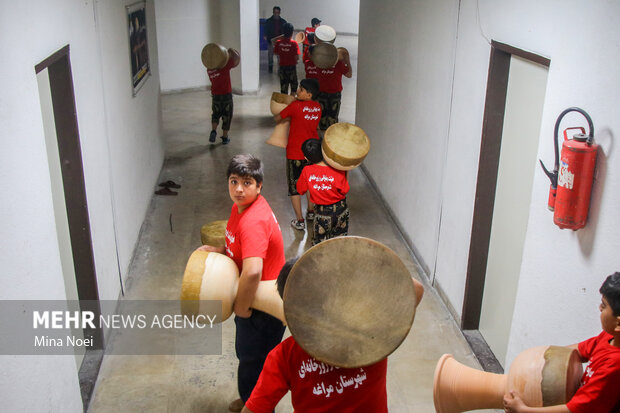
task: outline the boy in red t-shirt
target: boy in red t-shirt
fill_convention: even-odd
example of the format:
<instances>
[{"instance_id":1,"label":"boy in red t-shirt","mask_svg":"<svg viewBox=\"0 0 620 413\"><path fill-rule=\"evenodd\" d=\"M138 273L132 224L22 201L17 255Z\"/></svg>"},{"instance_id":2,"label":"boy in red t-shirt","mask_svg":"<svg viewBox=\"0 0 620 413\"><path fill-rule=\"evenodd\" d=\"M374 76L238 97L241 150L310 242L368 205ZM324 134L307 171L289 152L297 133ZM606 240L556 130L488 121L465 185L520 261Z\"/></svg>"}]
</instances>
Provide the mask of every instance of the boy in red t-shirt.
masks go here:
<instances>
[{"instance_id":1,"label":"boy in red t-shirt","mask_svg":"<svg viewBox=\"0 0 620 413\"><path fill-rule=\"evenodd\" d=\"M544 407L527 407L515 391L511 391L504 396L504 411L513 413L620 413L620 272L616 272L606 278L599 291L602 296L601 303L599 307L601 324L603 331L597 336L584 341L576 345L569 346L578 350L583 362L588 362L586 369L582 377L581 386L567 404Z\"/></svg>"},{"instance_id":2,"label":"boy in red t-shirt","mask_svg":"<svg viewBox=\"0 0 620 413\"><path fill-rule=\"evenodd\" d=\"M302 195L307 192L310 194L310 199L314 206L314 221L313 225L314 233L311 245L315 245L322 241L339 236L346 236L348 232L349 220L349 211L346 201L346 195L349 190L349 185L346 172L335 169L325 163L322 154L320 141L311 139L304 142L302 149L305 157L311 164L304 167L297 183L297 191Z\"/></svg>"},{"instance_id":3,"label":"boy in red t-shirt","mask_svg":"<svg viewBox=\"0 0 620 413\"><path fill-rule=\"evenodd\" d=\"M289 337L273 349L269 354L255 388L241 413L270 413L290 389L292 406L295 412L323 412L356 413L360 412L387 413L387 392L386 388L387 358L368 366L356 368L338 368L316 360L299 346L293 337ZM288 276L297 258L286 261L277 279L278 292L282 298ZM423 296L424 288L417 280L413 279L418 305Z\"/></svg>"},{"instance_id":4,"label":"boy in red t-shirt","mask_svg":"<svg viewBox=\"0 0 620 413\"><path fill-rule=\"evenodd\" d=\"M315 32L317 27L320 26L321 20L315 17L311 19L311 27L305 27L305 34L303 44L304 54L310 46L316 43L315 38Z\"/></svg>"},{"instance_id":5,"label":"boy in red t-shirt","mask_svg":"<svg viewBox=\"0 0 620 413\"><path fill-rule=\"evenodd\" d=\"M294 94L297 89L298 83L296 68L299 58L300 51L297 42L291 39L293 32L293 25L289 23L285 23L283 26L283 38L276 41L274 47L274 54L278 55L279 61L279 68L278 72L280 80L281 89L281 93L288 94L289 87L290 85L290 94Z\"/></svg>"},{"instance_id":6,"label":"boy in red t-shirt","mask_svg":"<svg viewBox=\"0 0 620 413\"><path fill-rule=\"evenodd\" d=\"M209 69L207 72L211 83L212 105L212 128L209 138L209 143L214 143L217 135L216 130L218 126L220 117L222 120L222 134L221 138L223 144L228 144L230 140L228 134L230 127L233 114L233 103L230 73L231 69L238 66L240 61L240 55L235 49L228 48L229 58L227 63L222 69Z\"/></svg>"},{"instance_id":7,"label":"boy in red t-shirt","mask_svg":"<svg viewBox=\"0 0 620 413\"><path fill-rule=\"evenodd\" d=\"M290 127L286 149L286 156L287 160L286 169L289 196L296 216L291 222L292 227L299 230L305 230L305 223L301 208L301 197L297 191L296 185L303 168L307 164L301 147L303 142L309 139L318 139L317 129L321 113L321 107L315 100L319 90L318 82L314 79L303 79L297 91L297 99L290 104L274 117L277 122L289 117L291 118ZM310 201L308 201L308 220L313 220L312 207Z\"/></svg>"},{"instance_id":8,"label":"boy in red t-shirt","mask_svg":"<svg viewBox=\"0 0 620 413\"><path fill-rule=\"evenodd\" d=\"M320 86L320 93L318 99L322 109L322 116L319 125L319 130L324 131L333 124L337 123L341 104L342 80L342 75L348 78L352 78L352 69L348 53L344 53L342 59L337 61L334 67L327 69L318 69L318 79Z\"/></svg>"},{"instance_id":9,"label":"boy in red t-shirt","mask_svg":"<svg viewBox=\"0 0 620 413\"><path fill-rule=\"evenodd\" d=\"M259 159L249 154L235 155L231 160L227 171L229 195L234 203L225 232L225 247L217 247L204 245L197 250L225 253L236 263L240 273L238 288L233 307L236 328L235 347L239 361L238 374L238 390L241 398L232 402L228 409L238 412L249 397L261 372L267 354L281 341L285 328L280 320L264 312L250 308L260 281L276 279L285 261L283 241L279 225L267 201L260 195L263 179L263 164Z\"/></svg>"}]
</instances>

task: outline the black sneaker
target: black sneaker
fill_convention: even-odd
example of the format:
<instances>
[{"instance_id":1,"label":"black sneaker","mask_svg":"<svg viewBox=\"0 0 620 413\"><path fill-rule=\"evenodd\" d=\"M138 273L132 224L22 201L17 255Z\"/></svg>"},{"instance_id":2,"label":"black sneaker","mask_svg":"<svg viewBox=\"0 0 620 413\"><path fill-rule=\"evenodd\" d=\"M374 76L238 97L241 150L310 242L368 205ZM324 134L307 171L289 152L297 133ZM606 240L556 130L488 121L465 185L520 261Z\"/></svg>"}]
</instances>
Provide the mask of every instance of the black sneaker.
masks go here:
<instances>
[{"instance_id":1,"label":"black sneaker","mask_svg":"<svg viewBox=\"0 0 620 413\"><path fill-rule=\"evenodd\" d=\"M210 131L209 140L210 143L214 143L216 139L216 136L217 134L215 130Z\"/></svg>"},{"instance_id":2,"label":"black sneaker","mask_svg":"<svg viewBox=\"0 0 620 413\"><path fill-rule=\"evenodd\" d=\"M296 229L299 230L305 230L305 223L303 219L299 220L293 219L291 222L291 226Z\"/></svg>"},{"instance_id":3,"label":"black sneaker","mask_svg":"<svg viewBox=\"0 0 620 413\"><path fill-rule=\"evenodd\" d=\"M230 140L227 136L223 136L221 137L222 141L222 144L226 145L227 144L231 141Z\"/></svg>"}]
</instances>

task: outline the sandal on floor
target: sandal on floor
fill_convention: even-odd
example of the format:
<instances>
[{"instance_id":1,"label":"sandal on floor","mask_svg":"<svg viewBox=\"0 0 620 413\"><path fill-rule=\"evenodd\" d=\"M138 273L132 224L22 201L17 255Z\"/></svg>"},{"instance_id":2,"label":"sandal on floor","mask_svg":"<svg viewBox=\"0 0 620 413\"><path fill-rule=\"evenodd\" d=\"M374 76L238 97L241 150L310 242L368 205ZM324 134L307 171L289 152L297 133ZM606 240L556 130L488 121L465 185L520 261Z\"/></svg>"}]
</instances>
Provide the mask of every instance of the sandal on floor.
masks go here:
<instances>
[{"instance_id":1,"label":"sandal on floor","mask_svg":"<svg viewBox=\"0 0 620 413\"><path fill-rule=\"evenodd\" d=\"M171 180L168 180L168 181L160 183L159 186L170 188L174 188L176 189L181 188L181 185L178 184Z\"/></svg>"},{"instance_id":2,"label":"sandal on floor","mask_svg":"<svg viewBox=\"0 0 620 413\"><path fill-rule=\"evenodd\" d=\"M155 194L160 195L178 195L178 192L173 191L168 188L169 187L165 187L161 189L156 191L155 190Z\"/></svg>"}]
</instances>

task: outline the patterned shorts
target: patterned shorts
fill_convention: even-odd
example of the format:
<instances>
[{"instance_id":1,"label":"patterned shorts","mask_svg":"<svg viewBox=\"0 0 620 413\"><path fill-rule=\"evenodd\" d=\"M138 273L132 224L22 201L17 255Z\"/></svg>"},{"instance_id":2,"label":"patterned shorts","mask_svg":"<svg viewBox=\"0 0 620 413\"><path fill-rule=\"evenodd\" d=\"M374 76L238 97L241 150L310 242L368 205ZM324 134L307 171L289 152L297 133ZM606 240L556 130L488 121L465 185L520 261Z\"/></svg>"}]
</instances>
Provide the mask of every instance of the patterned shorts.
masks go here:
<instances>
[{"instance_id":1,"label":"patterned shorts","mask_svg":"<svg viewBox=\"0 0 620 413\"><path fill-rule=\"evenodd\" d=\"M299 178L303 169L309 163L305 160L297 160L287 159L286 168L287 179L288 185L288 195L290 196L299 195L296 188L296 185Z\"/></svg>"},{"instance_id":2,"label":"patterned shorts","mask_svg":"<svg viewBox=\"0 0 620 413\"><path fill-rule=\"evenodd\" d=\"M333 93L329 93L321 92L317 100L320 104L322 109L321 118L319 124L319 129L323 131L327 129L330 126L338 122L339 113L341 104L341 92Z\"/></svg>"},{"instance_id":3,"label":"patterned shorts","mask_svg":"<svg viewBox=\"0 0 620 413\"><path fill-rule=\"evenodd\" d=\"M298 79L297 75L296 66L280 66L278 73L280 81L281 93L288 94L288 88L290 84L290 92L291 94L297 90L298 84Z\"/></svg>"},{"instance_id":4,"label":"patterned shorts","mask_svg":"<svg viewBox=\"0 0 620 413\"><path fill-rule=\"evenodd\" d=\"M348 234L349 220L349 210L345 199L330 205L315 205L315 216L313 224L314 234L313 233L312 245L316 245L322 241L339 236L345 236Z\"/></svg>"},{"instance_id":5,"label":"patterned shorts","mask_svg":"<svg viewBox=\"0 0 620 413\"><path fill-rule=\"evenodd\" d=\"M233 114L233 100L232 93L228 94L222 95L212 95L212 123L218 123L220 118L222 118L222 130L230 130L230 127Z\"/></svg>"}]
</instances>

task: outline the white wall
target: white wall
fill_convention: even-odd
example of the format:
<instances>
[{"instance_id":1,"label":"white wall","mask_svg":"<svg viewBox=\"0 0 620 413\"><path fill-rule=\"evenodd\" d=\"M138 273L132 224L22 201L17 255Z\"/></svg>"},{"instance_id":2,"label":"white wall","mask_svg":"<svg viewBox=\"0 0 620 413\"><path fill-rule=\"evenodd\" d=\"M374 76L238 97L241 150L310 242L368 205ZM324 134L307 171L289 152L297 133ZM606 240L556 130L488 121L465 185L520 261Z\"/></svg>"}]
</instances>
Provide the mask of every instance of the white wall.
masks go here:
<instances>
[{"instance_id":1,"label":"white wall","mask_svg":"<svg viewBox=\"0 0 620 413\"><path fill-rule=\"evenodd\" d=\"M155 0L155 5L161 89L165 91L203 87L208 83L208 78L200 57L202 49L208 42L220 42L219 35L221 19L219 17L219 0Z\"/></svg>"},{"instance_id":2,"label":"white wall","mask_svg":"<svg viewBox=\"0 0 620 413\"><path fill-rule=\"evenodd\" d=\"M281 7L281 16L294 26L295 30L302 30L311 25L311 19L315 17L319 18L323 24L332 26L338 33L347 34L359 34L359 22L360 0L314 0L308 1L286 0L260 0L260 18L269 18L272 14L273 7L277 6Z\"/></svg>"},{"instance_id":3,"label":"white wall","mask_svg":"<svg viewBox=\"0 0 620 413\"><path fill-rule=\"evenodd\" d=\"M241 56L241 62L239 67L231 71L231 83L235 93L245 94L257 93L259 86L259 33L258 0L183 0L177 1L155 0L158 33L159 61L161 72L161 89L165 92L172 92L187 89L210 87L206 70L200 59L201 52L206 43L214 42L239 51Z\"/></svg>"},{"instance_id":4,"label":"white wall","mask_svg":"<svg viewBox=\"0 0 620 413\"><path fill-rule=\"evenodd\" d=\"M2 92L0 99L0 135L2 143L0 154L0 183L4 196L0 211L3 227L0 243L3 286L0 299L48 299L61 300L66 298L51 193L51 182L37 79L34 66L64 46L69 45L96 270L101 299L117 299L120 288L114 230L116 218L122 271L126 270L163 158L158 118L159 86L156 39L152 1L148 2L149 39L153 76L145 84L136 100L131 97L129 51L125 5L132 2L118 0L101 2L66 0L35 1L3 2L0 24L5 34L0 39L4 62L0 69ZM51 411L82 412L82 405L74 357L21 357L1 356L3 369L0 373L0 397L5 411Z\"/></svg>"},{"instance_id":5,"label":"white wall","mask_svg":"<svg viewBox=\"0 0 620 413\"><path fill-rule=\"evenodd\" d=\"M549 163L553 162L552 126L560 112L569 106L581 106L592 116L601 148L588 225L577 232L557 229L546 207L549 181L536 164L522 166L535 170L532 197L520 278L507 357L508 363L523 349L542 344L569 344L600 332L597 305L600 300L598 289L604 278L620 268L620 217L617 206L620 199L620 165L613 142L620 128L617 112L620 96L615 68L620 62L616 16L620 15L620 3L607 1L588 2L483 0L467 2L452 0L433 2L394 0L377 5L368 0L361 1L357 120L371 138L373 146L365 163L431 276L444 292L449 304L459 315L462 307L471 230L491 39L551 58L539 143L539 157ZM398 43L404 50L395 54L396 47L377 40L389 30L394 30L390 38L410 40ZM579 115L564 118L567 126L586 124ZM458 9L458 40L454 39ZM384 168L387 158L395 168ZM453 88L451 79L454 66Z\"/></svg>"}]
</instances>

